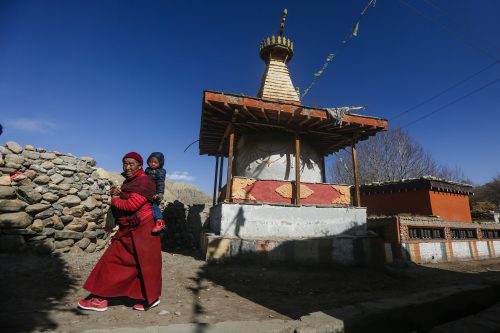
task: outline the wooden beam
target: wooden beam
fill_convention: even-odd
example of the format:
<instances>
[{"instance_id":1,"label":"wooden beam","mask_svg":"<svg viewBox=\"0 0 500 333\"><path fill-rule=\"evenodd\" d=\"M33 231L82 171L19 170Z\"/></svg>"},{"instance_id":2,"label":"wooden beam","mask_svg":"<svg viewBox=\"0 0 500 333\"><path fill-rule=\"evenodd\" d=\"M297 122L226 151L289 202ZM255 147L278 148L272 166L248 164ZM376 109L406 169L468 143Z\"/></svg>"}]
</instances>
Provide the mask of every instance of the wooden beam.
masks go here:
<instances>
[{"instance_id":1,"label":"wooden beam","mask_svg":"<svg viewBox=\"0 0 500 333\"><path fill-rule=\"evenodd\" d=\"M217 205L216 204L217 190L217 180L219 165L219 156L216 156L215 172L214 179L213 199L213 206Z\"/></svg>"},{"instance_id":2,"label":"wooden beam","mask_svg":"<svg viewBox=\"0 0 500 333\"><path fill-rule=\"evenodd\" d=\"M300 137L298 133L295 133L295 186L295 203L296 205L300 205L300 171L301 167L300 158Z\"/></svg>"},{"instance_id":3,"label":"wooden beam","mask_svg":"<svg viewBox=\"0 0 500 333\"><path fill-rule=\"evenodd\" d=\"M233 124L236 120L238 116L239 112L239 110L235 110L232 118L231 122L227 124L227 126L223 136L218 147L217 152L221 152L224 142L226 138L231 130L231 128L234 132L234 128ZM234 133L233 134L234 136Z\"/></svg>"},{"instance_id":4,"label":"wooden beam","mask_svg":"<svg viewBox=\"0 0 500 333\"><path fill-rule=\"evenodd\" d=\"M311 118L310 117L306 117L305 119L301 121L298 125L299 127L303 125L308 122Z\"/></svg>"},{"instance_id":5,"label":"wooden beam","mask_svg":"<svg viewBox=\"0 0 500 333\"><path fill-rule=\"evenodd\" d=\"M322 182L325 183L327 182L326 177L326 173L325 156L323 155L321 155L321 159L322 175Z\"/></svg>"},{"instance_id":6,"label":"wooden beam","mask_svg":"<svg viewBox=\"0 0 500 333\"><path fill-rule=\"evenodd\" d=\"M253 119L258 121L258 118L254 115L252 113L246 106L243 106L241 109L243 114L249 115Z\"/></svg>"},{"instance_id":7,"label":"wooden beam","mask_svg":"<svg viewBox=\"0 0 500 333\"><path fill-rule=\"evenodd\" d=\"M301 112L306 107L287 102L278 102L264 101L258 98L219 93L220 92L204 91L204 101L206 102L213 101L219 103L229 102L234 105L243 105L257 109L281 110L283 112L290 113L294 113L297 111ZM343 117L343 123L356 123L364 125L373 126L378 128L385 129L388 127L388 121L384 119L360 115L348 114ZM325 119L330 119L330 117L325 109L311 108L307 107L309 116Z\"/></svg>"},{"instance_id":8,"label":"wooden beam","mask_svg":"<svg viewBox=\"0 0 500 333\"><path fill-rule=\"evenodd\" d=\"M219 172L218 189L218 195L220 198L222 186L222 180L224 163L224 157L223 153L220 157L220 167Z\"/></svg>"},{"instance_id":9,"label":"wooden beam","mask_svg":"<svg viewBox=\"0 0 500 333\"><path fill-rule=\"evenodd\" d=\"M207 101L206 104L209 108L213 110L218 112L227 116L230 116L231 109L228 110L230 111L224 110L218 107Z\"/></svg>"},{"instance_id":10,"label":"wooden beam","mask_svg":"<svg viewBox=\"0 0 500 333\"><path fill-rule=\"evenodd\" d=\"M265 109L261 107L260 110L262 113L262 114L267 122L269 123L269 118L267 117Z\"/></svg>"},{"instance_id":11,"label":"wooden beam","mask_svg":"<svg viewBox=\"0 0 500 333\"><path fill-rule=\"evenodd\" d=\"M352 146L352 156L353 162L354 182L354 205L359 207L361 206L360 197L360 191L359 174L358 167L357 154L355 144L355 139L353 139Z\"/></svg>"},{"instance_id":12,"label":"wooden beam","mask_svg":"<svg viewBox=\"0 0 500 333\"><path fill-rule=\"evenodd\" d=\"M229 137L229 146L228 159L227 176L226 189L225 202L231 202L232 200L231 196L232 184L232 171L234 142L234 128L232 125L230 130Z\"/></svg>"}]
</instances>

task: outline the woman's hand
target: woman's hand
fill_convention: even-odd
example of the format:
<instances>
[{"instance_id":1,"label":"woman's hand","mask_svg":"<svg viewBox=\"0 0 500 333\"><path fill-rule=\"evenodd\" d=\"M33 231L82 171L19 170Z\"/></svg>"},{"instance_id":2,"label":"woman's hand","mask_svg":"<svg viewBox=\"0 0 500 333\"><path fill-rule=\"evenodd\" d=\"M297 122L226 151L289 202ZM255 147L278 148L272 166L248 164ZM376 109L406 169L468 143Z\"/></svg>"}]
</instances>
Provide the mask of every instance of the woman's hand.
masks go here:
<instances>
[{"instance_id":1,"label":"woman's hand","mask_svg":"<svg viewBox=\"0 0 500 333\"><path fill-rule=\"evenodd\" d=\"M121 188L119 187L112 187L110 190L111 197L112 196L119 196L121 193Z\"/></svg>"}]
</instances>

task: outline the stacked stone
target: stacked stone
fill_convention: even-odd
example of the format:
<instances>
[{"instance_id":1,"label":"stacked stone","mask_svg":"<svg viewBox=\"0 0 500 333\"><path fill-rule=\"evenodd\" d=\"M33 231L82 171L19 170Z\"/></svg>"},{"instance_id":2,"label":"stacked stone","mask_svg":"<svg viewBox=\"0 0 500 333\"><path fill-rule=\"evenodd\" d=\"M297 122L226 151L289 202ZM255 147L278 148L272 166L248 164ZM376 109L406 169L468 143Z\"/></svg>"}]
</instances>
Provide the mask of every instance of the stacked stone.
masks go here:
<instances>
[{"instance_id":1,"label":"stacked stone","mask_svg":"<svg viewBox=\"0 0 500 333\"><path fill-rule=\"evenodd\" d=\"M40 254L67 252L76 253L92 253L105 247L107 234L103 231L105 216L109 207L109 190L112 182L100 174L95 167L95 159L88 157L77 158L69 153L49 152L42 148L35 149L29 145L24 148L14 142L7 142L4 146L0 146L0 252L17 252L31 250Z\"/></svg>"},{"instance_id":2,"label":"stacked stone","mask_svg":"<svg viewBox=\"0 0 500 333\"><path fill-rule=\"evenodd\" d=\"M167 230L161 235L162 243L162 248L165 250L173 250L177 251L182 250L194 250L198 248L202 229L208 225L209 221L209 213L211 205L205 204L198 204L185 206L182 202L176 200L173 202L169 202L166 206L163 213L167 226Z\"/></svg>"},{"instance_id":3,"label":"stacked stone","mask_svg":"<svg viewBox=\"0 0 500 333\"><path fill-rule=\"evenodd\" d=\"M162 248L165 250L183 250L196 248L197 244L197 240L195 240L194 236L189 227L187 222L188 210L182 202L175 200L173 203L169 202L165 208L163 213L167 226L167 230L162 235Z\"/></svg>"}]
</instances>

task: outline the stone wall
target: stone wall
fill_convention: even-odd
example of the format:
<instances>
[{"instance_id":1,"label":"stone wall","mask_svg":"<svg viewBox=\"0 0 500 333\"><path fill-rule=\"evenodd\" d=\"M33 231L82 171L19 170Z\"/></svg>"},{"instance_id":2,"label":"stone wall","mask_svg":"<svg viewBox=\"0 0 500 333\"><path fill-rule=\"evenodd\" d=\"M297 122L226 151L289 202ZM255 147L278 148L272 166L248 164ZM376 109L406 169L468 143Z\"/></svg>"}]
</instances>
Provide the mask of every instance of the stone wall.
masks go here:
<instances>
[{"instance_id":1,"label":"stone wall","mask_svg":"<svg viewBox=\"0 0 500 333\"><path fill-rule=\"evenodd\" d=\"M95 167L95 159L88 157L76 157L70 154L55 152L48 152L40 147L36 149L29 145L24 148L14 142L7 142L4 146L0 146L0 252L14 252L31 251L41 254L64 252L79 253L90 253L100 250L105 246L107 234L103 231L105 216L109 207L109 192L111 181Z\"/></svg>"}]
</instances>

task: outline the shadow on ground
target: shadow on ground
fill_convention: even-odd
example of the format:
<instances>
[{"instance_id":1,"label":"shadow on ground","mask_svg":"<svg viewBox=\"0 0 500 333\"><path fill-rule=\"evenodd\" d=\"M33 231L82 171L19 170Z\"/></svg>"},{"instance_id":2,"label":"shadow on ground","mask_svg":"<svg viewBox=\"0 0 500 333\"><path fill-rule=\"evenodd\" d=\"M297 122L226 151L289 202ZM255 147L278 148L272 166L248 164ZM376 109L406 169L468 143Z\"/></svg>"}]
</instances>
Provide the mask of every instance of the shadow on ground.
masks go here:
<instances>
[{"instance_id":1,"label":"shadow on ground","mask_svg":"<svg viewBox=\"0 0 500 333\"><path fill-rule=\"evenodd\" d=\"M255 262L236 260L230 260L223 263L205 264L199 271L196 280L196 286L204 286L208 280L253 302L292 319L296 319L314 312L322 312L346 321L345 332L364 332L363 326L359 327L350 315L349 306L360 303L390 298L403 298L408 295L445 287L478 284L488 284L493 281L498 281L498 272L482 271L457 272L433 267L404 264L376 268L335 265L316 265L278 264L266 262ZM421 313L417 310L409 317L399 313L401 320L389 319L383 329L387 332L427 332L434 326L478 312L500 300L500 290L498 282L495 287L485 294L470 295L465 299L451 297L427 308ZM199 323L198 314L205 314L203 302L197 298L202 287L191 289L196 304L193 313L193 322ZM204 326L200 325L197 332L204 332ZM431 316L436 310L440 311L439 315ZM476 262L479 267L481 262ZM449 310L443 309L449 306Z\"/></svg>"},{"instance_id":2,"label":"shadow on ground","mask_svg":"<svg viewBox=\"0 0 500 333\"><path fill-rule=\"evenodd\" d=\"M50 311L65 311L76 312L74 304L68 305L63 302L64 298L75 290L76 284L69 272L66 264L58 255L43 256L27 254L14 254L10 255L2 254L0 258L0 309L0 326L2 332L29 332L56 329L59 325L51 318Z\"/></svg>"}]
</instances>

